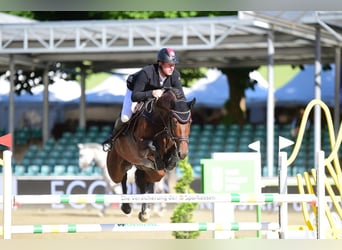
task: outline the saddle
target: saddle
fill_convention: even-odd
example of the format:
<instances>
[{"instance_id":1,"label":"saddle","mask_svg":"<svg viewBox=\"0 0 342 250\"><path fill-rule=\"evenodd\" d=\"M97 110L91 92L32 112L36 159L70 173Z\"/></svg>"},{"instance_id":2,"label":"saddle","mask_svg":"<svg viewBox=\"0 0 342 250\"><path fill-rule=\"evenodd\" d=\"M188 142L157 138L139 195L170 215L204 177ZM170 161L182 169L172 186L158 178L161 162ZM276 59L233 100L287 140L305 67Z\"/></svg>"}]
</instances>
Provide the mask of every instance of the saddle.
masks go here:
<instances>
[{"instance_id":1,"label":"saddle","mask_svg":"<svg viewBox=\"0 0 342 250\"><path fill-rule=\"evenodd\" d=\"M141 116L142 115L146 116L145 113L149 115L152 111L153 101L155 100L149 100L145 102L140 102L136 105L133 113L131 118L127 123L125 127L124 125L118 133L118 137L120 135L125 135L130 133L134 128L136 126L137 118ZM153 144L153 140L142 140L138 142L137 142L142 149L148 149L155 153L157 147Z\"/></svg>"}]
</instances>

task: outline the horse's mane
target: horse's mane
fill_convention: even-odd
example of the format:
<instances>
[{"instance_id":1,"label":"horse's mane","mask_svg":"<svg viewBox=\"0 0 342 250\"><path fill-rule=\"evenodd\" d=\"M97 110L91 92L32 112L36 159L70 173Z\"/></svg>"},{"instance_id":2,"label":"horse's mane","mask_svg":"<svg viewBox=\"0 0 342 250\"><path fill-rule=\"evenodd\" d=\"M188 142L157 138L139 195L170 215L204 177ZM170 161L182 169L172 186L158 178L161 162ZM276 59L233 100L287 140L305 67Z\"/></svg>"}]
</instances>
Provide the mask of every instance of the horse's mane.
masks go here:
<instances>
[{"instance_id":1,"label":"horse's mane","mask_svg":"<svg viewBox=\"0 0 342 250\"><path fill-rule=\"evenodd\" d=\"M176 117L179 122L184 123L188 122L191 118L190 108L189 107L183 92L176 88L169 88L166 90L172 91L176 97L176 100L171 103L171 109L174 117Z\"/></svg>"},{"instance_id":2,"label":"horse's mane","mask_svg":"<svg viewBox=\"0 0 342 250\"><path fill-rule=\"evenodd\" d=\"M172 91L175 95L177 100L185 100L185 97L183 93L179 89L175 88L166 88L166 91Z\"/></svg>"}]
</instances>

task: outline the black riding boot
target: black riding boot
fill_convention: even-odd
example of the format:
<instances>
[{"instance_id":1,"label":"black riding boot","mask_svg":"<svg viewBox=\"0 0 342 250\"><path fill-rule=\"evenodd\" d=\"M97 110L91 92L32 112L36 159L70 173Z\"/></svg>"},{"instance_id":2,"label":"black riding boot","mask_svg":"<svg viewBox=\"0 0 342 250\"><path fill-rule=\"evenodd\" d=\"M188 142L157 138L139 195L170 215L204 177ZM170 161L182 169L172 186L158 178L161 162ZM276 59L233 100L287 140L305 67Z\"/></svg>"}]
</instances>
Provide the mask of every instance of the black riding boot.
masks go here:
<instances>
[{"instance_id":1,"label":"black riding boot","mask_svg":"<svg viewBox=\"0 0 342 250\"><path fill-rule=\"evenodd\" d=\"M121 129L125 123L122 122L120 117L118 117L115 122L115 124L111 135L102 143L103 149L106 152L110 151L112 148L112 144L113 140Z\"/></svg>"}]
</instances>

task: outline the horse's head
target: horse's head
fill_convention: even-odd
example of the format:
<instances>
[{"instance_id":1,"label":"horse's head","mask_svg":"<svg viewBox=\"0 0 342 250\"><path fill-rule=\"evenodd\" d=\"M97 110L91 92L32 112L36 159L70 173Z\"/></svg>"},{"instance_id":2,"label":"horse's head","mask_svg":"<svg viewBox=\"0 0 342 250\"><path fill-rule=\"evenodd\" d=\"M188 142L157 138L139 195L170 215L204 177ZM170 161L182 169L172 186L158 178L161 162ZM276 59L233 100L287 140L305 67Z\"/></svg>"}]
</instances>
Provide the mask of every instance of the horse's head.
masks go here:
<instances>
[{"instance_id":1,"label":"horse's head","mask_svg":"<svg viewBox=\"0 0 342 250\"><path fill-rule=\"evenodd\" d=\"M191 122L192 122L191 114L191 110L196 101L195 97L192 101L187 102L183 94L176 89L167 89L162 96L158 101L159 105L164 105L164 109L168 111L168 115L167 116L169 121L168 126L171 139L175 144L177 154L180 159L184 159L188 154L188 147L190 131Z\"/></svg>"},{"instance_id":2,"label":"horse's head","mask_svg":"<svg viewBox=\"0 0 342 250\"><path fill-rule=\"evenodd\" d=\"M180 159L184 159L188 154L188 147L190 131L191 121L192 123L191 113L191 109L195 103L196 99L195 98L191 101L187 102L184 100L177 101L173 103L171 111L172 116L170 122L170 124L173 140L175 140L177 147L177 152Z\"/></svg>"}]
</instances>

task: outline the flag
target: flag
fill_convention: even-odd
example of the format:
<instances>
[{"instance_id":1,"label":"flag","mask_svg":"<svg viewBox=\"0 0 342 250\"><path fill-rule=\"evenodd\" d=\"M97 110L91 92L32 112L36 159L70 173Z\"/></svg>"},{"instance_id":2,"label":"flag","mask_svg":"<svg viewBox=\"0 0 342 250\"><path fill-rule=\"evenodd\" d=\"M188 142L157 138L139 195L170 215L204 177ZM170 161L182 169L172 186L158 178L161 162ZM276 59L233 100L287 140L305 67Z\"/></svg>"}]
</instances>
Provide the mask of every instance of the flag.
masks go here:
<instances>
[{"instance_id":1,"label":"flag","mask_svg":"<svg viewBox=\"0 0 342 250\"><path fill-rule=\"evenodd\" d=\"M10 148L10 151L12 151L12 134L7 134L5 135L0 137L0 145L2 145L6 146Z\"/></svg>"}]
</instances>

